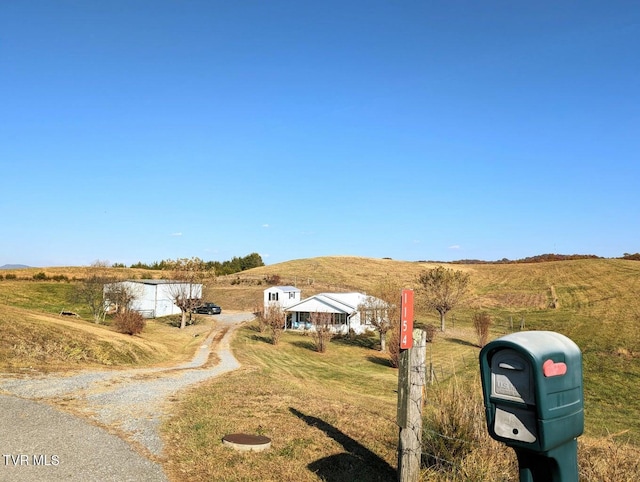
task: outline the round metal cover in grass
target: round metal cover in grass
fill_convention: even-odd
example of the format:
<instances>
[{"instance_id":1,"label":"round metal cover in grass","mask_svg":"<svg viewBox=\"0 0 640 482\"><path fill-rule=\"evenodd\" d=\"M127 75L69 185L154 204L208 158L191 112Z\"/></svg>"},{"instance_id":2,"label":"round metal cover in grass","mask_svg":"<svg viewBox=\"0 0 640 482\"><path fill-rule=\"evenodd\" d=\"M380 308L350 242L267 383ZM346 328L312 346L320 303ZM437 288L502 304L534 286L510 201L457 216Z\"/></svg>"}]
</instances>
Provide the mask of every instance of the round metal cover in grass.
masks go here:
<instances>
[{"instance_id":1,"label":"round metal cover in grass","mask_svg":"<svg viewBox=\"0 0 640 482\"><path fill-rule=\"evenodd\" d=\"M235 434L229 434L224 436L222 440L224 445L231 447L236 450L243 451L262 451L271 447L271 439L265 436L237 433Z\"/></svg>"}]
</instances>

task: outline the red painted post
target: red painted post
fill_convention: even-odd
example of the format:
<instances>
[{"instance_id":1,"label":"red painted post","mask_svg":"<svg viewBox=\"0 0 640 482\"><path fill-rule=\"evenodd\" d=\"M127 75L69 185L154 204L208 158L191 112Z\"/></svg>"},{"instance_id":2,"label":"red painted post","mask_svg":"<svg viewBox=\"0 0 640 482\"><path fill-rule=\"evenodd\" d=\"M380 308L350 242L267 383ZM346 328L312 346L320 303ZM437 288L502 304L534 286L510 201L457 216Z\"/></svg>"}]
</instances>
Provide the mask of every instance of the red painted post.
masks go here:
<instances>
[{"instance_id":1,"label":"red painted post","mask_svg":"<svg viewBox=\"0 0 640 482\"><path fill-rule=\"evenodd\" d=\"M400 332L400 349L408 349L412 347L413 341L412 337L413 329L413 319L414 313L413 304L414 294L413 290L403 289L401 296L401 309Z\"/></svg>"}]
</instances>

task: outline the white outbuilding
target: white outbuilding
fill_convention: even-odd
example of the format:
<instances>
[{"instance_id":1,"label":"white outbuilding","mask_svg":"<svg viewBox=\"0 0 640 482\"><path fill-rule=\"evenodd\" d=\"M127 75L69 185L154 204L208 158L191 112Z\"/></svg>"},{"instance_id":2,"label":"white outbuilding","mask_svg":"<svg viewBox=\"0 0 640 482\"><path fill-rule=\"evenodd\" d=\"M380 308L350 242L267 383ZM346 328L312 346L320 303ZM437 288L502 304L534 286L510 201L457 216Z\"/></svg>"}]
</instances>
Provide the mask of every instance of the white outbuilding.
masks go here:
<instances>
[{"instance_id":1,"label":"white outbuilding","mask_svg":"<svg viewBox=\"0 0 640 482\"><path fill-rule=\"evenodd\" d=\"M132 298L129 304L129 309L139 312L144 318L154 318L182 313L180 309L174 302L178 294L193 299L202 299L202 284L179 282L181 281L165 280L144 279L142 280L128 280L105 285L104 290L105 303L109 306L113 305L113 300L109 300L109 294L115 286L126 291Z\"/></svg>"}]
</instances>

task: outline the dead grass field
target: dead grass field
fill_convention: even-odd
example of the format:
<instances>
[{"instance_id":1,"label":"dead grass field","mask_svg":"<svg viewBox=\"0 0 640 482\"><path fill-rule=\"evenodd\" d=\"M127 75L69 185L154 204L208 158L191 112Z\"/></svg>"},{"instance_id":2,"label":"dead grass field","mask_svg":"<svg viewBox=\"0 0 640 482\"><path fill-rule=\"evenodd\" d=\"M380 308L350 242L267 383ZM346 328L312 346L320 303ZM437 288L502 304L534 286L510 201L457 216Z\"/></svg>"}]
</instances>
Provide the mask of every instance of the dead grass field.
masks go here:
<instances>
[{"instance_id":1,"label":"dead grass field","mask_svg":"<svg viewBox=\"0 0 640 482\"><path fill-rule=\"evenodd\" d=\"M320 355L310 350L310 340L289 332L277 349L265 341L263 335L248 328L239 332L233 346L244 368L191 391L176 404L174 416L167 422L166 435L171 452L170 469L176 480L382 480L394 469L397 434L395 423L396 373L375 348L375 341L360 340L360 344L332 341L327 354ZM573 339L583 351L585 396L586 434L580 438L581 480L637 480L640 439L640 301L640 261L590 259L532 264L484 265L447 265L471 274L471 292L466 301L448 316L447 334L439 334L427 355L443 390L452 379L477 380L477 350L470 317L480 309L493 316L492 339L519 328L559 331ZM178 331L161 322L151 323L135 341L83 320L66 320L56 314L61 308L77 310L85 318L82 308L61 302L70 283L0 280L0 370L34 365L56 369L93 365L129 366L167 362L192 350L191 340L173 336ZM279 277L279 284L291 284L301 288L303 297L322 291L358 290L372 293L383 279L398 280L404 287L415 288L418 273L436 264L348 257L303 259L259 268L205 282L205 297L220 304L224 309L252 310L261 301L267 278ZM484 441L460 463L454 474L426 468L422 480L513 480L509 459L495 460L492 441ZM263 454L239 454L222 448L220 438L230 431L245 431L273 436L274 449ZM418 291L416 317L419 323L437 322L437 316L420 307ZM139 271L122 277L157 277L163 273ZM47 275L81 276L62 269L51 270ZM19 270L18 276L32 277L34 272ZM361 470L361 479L355 478L355 469Z\"/></svg>"},{"instance_id":2,"label":"dead grass field","mask_svg":"<svg viewBox=\"0 0 640 482\"><path fill-rule=\"evenodd\" d=\"M194 335L207 333L212 327L207 317L197 317L200 322L180 331L165 320L148 320L142 335L132 336L117 333L108 325L99 325L92 322L86 308L70 304L67 300L71 284L54 282L10 281L0 281L0 370L17 372L38 371L42 372L83 369L93 367L125 367L172 364L190 359L199 341ZM62 308L85 315L77 317L59 315Z\"/></svg>"},{"instance_id":3,"label":"dead grass field","mask_svg":"<svg viewBox=\"0 0 640 482\"><path fill-rule=\"evenodd\" d=\"M559 308L567 317L576 314L602 318L613 321L640 315L640 297L636 296L640 289L640 262L612 259L587 259L581 260L520 264L484 264L464 265L450 264L445 267L468 272L471 277L471 292L464 306L475 309L498 309L504 312L540 311L549 309L555 295ZM220 277L206 285L204 294L233 309L251 308L255 303L262 303L262 292L268 285L265 280L275 276L280 280L279 284L290 284L300 288L304 297L324 291L342 291L355 290L371 292L385 279L393 279L407 288L418 288L416 280L419 273L438 264L351 257L344 256L298 260L257 268L236 274ZM429 317L431 313L419 312L421 316Z\"/></svg>"},{"instance_id":4,"label":"dead grass field","mask_svg":"<svg viewBox=\"0 0 640 482\"><path fill-rule=\"evenodd\" d=\"M322 354L312 351L310 338L298 333L286 332L278 346L271 345L266 334L260 334L256 326L240 330L233 344L234 351L243 368L192 391L180 404L176 416L169 421L166 431L172 451L169 466L174 480L194 481L207 480L315 481L320 480L389 480L394 475L396 426L394 420L394 412L397 383L396 371L377 352L370 349L371 339L362 338L354 342L334 341L329 352ZM238 432L266 435L272 439L272 449L262 454L238 453L223 446L220 441L225 434Z\"/></svg>"},{"instance_id":5,"label":"dead grass field","mask_svg":"<svg viewBox=\"0 0 640 482\"><path fill-rule=\"evenodd\" d=\"M296 332L287 332L276 347L253 325L239 331L232 346L242 366L240 370L211 381L181 396L164 428L168 451L167 464L172 480L189 481L213 480L220 481L314 481L329 480L337 482L396 480L398 428L395 422L397 397L397 372L389 366L384 356L375 349L375 337L362 337L332 341L328 351L322 354L313 351L308 337ZM461 372L449 375L448 381L426 387L424 438L435 440L436 449L426 446L425 453L445 462L424 467L420 481L508 481L517 478L517 466L513 452L489 438L486 431L478 378L473 375L472 368L453 362ZM640 449L613 438L582 437L579 448L581 477L583 481L636 480L639 467ZM221 444L225 435L237 432L264 435L272 439L272 449L261 453L243 453L234 451ZM438 338L431 348L435 358L477 355L477 347L463 341L466 330L460 329L455 335Z\"/></svg>"}]
</instances>

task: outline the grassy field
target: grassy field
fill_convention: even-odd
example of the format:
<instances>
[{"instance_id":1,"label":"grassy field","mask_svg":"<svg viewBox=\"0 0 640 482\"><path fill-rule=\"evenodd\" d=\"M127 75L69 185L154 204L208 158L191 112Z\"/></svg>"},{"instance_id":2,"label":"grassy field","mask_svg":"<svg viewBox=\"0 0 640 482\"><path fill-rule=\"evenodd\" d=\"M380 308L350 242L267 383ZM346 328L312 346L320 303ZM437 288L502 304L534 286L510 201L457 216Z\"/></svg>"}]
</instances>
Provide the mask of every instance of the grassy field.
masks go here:
<instances>
[{"instance_id":1,"label":"grassy field","mask_svg":"<svg viewBox=\"0 0 640 482\"><path fill-rule=\"evenodd\" d=\"M478 386L477 349L470 319L477 310L489 311L493 318L492 339L519 329L553 330L571 337L583 351L586 425L579 449L581 481L635 481L640 471L640 402L636 395L640 388L640 302L639 297L640 263L620 260L576 260L536 264L448 266L471 273L472 289L465 303L449 315L447 333L438 335L428 354L440 382L429 388L425 416L425 433L479 422L469 440L470 449L458 458L455 444L438 448L438 456L456 463L448 466L436 465L424 470L421 480L513 480L516 472L514 454L487 438ZM394 425L396 375L386 378L380 374L390 369L372 346L353 347L333 341L328 354L316 355L300 335L288 334L279 348L268 345L262 337L249 329L240 333L234 346L246 370L215 381L187 396L166 429L170 437L180 434L184 444L174 441L173 473L188 480L251 480L258 473L266 480L288 480L293 472L298 480L394 480L366 472L371 465L381 475L396 464L397 429ZM267 279L279 278L279 284L293 284L301 288L303 297L323 291L356 289L372 293L385 278L399 280L405 287L416 288L416 275L434 264L340 257L293 261L222 278L204 290L208 297L224 306L249 309L261 302ZM219 440L230 430L265 434L273 438L274 450L267 455L241 455L222 448ZM417 320L423 324L437 322L436 314L417 307ZM476 389L463 392L449 392L455 386ZM313 432L301 419L323 429ZM237 398L224 396L228 392L242 394ZM188 436L196 427L199 437ZM192 444L198 438L201 449Z\"/></svg>"},{"instance_id":2,"label":"grassy field","mask_svg":"<svg viewBox=\"0 0 640 482\"><path fill-rule=\"evenodd\" d=\"M302 481L367 482L396 480L398 428L395 422L397 397L397 373L376 349L375 337L333 340L327 353L313 352L309 336L288 331L276 347L253 324L239 331L232 346L242 366L240 370L211 381L181 396L164 428L169 472L172 480L189 481L272 481L291 480ZM489 438L486 430L478 377L472 375L472 367L454 363L461 372L449 376L446 382L429 385L425 393L424 455L440 462L424 469L420 481L507 481L516 479L517 469L514 453ZM636 481L640 465L640 449L612 437L581 436L579 450L581 481ZM477 354L467 330L457 329L437 340L430 348L435 359L472 357ZM272 439L272 449L263 453L239 453L225 447L221 441L225 435L237 432L264 435Z\"/></svg>"},{"instance_id":3,"label":"grassy field","mask_svg":"<svg viewBox=\"0 0 640 482\"><path fill-rule=\"evenodd\" d=\"M93 367L126 367L171 364L190 359L200 342L194 335L207 333L212 327L207 317L198 317L199 322L181 331L174 327L175 320L169 319L149 320L142 334L137 336L124 335L116 332L108 324L99 325L92 322L88 309L69 301L73 283L45 281L27 281L5 280L0 283L0 371L9 372L72 370ZM62 310L78 313L78 317L60 316Z\"/></svg>"},{"instance_id":4,"label":"grassy field","mask_svg":"<svg viewBox=\"0 0 640 482\"><path fill-rule=\"evenodd\" d=\"M621 433L635 444L640 444L640 399L634 395L640 391L640 263L636 261L594 259L530 264L470 265L448 265L453 269L464 270L470 274L472 283L471 293L465 303L449 315L448 326L471 331L471 316L479 310L489 311L495 322L492 332L493 338L518 330L523 322L525 329L557 331L572 338L583 351L585 398L588 433L598 436ZM262 301L262 292L266 287L265 278L278 276L282 284L295 284L301 288L303 297L323 291L356 289L371 292L386 278L398 280L407 288L417 288L416 279L421 270L432 268L434 264L347 257L335 257L293 261L254 269L247 272L219 279L217 283L208 286L205 291L208 296L226 306L249 308ZM437 316L421 307L418 292L416 316L421 323L437 323ZM449 355L433 359L438 366L453 363ZM556 298L555 308L549 307Z\"/></svg>"},{"instance_id":5,"label":"grassy field","mask_svg":"<svg viewBox=\"0 0 640 482\"><path fill-rule=\"evenodd\" d=\"M176 414L165 427L171 451L169 466L175 480L195 481L206 480L316 481L324 479L338 481L382 481L393 480L396 465L397 427L395 423L397 371L389 366L387 358L375 350L375 337L334 340L326 353L313 352L311 339L302 333L286 332L278 346L271 345L267 334L260 333L255 324L240 331L232 345L243 369L214 380L185 396ZM272 438L272 450L263 454L242 454L229 450L220 443L223 435L238 432L261 434Z\"/></svg>"},{"instance_id":6,"label":"grassy field","mask_svg":"<svg viewBox=\"0 0 640 482\"><path fill-rule=\"evenodd\" d=\"M233 346L244 368L196 389L181 399L165 428L174 480L257 480L292 480L292 474L305 474L294 480L359 480L346 476L361 473L361 480L383 480L395 467L397 436L395 413L397 373L377 350L374 339L332 341L328 353L320 355L310 349L310 339L288 332L278 348L268 344L264 335L249 327L239 332ZM532 264L484 265L448 265L471 274L471 294L459 308L448 314L446 334L439 334L427 353L438 382L430 389L429 400L445 400L454 379L469 387L478 382L477 354L470 317L481 309L493 316L492 339L518 329L553 330L571 337L583 351L586 427L581 441L581 480L637 480L640 429L640 306L640 261L590 259ZM151 322L140 337L125 337L89 322L88 311L65 301L73 283L28 281L35 271L16 271L23 280L0 280L0 369L30 366L53 369L94 365L128 366L166 362L190 352L192 338L175 336L178 331L162 321ZM289 261L207 281L204 296L227 309L251 310L260 303L268 279L300 287L303 297L323 291L359 290L372 293L386 279L397 281L407 288L416 288L417 274L435 264L349 257L336 257ZM500 451L489 439L474 440L475 449L458 462L456 476L426 469L422 480L513 480L513 459L493 460L492 454ZM221 437L232 430L264 434L274 438L274 449L264 454L238 454L221 447ZM420 324L437 323L436 314L423 309L417 292L416 318ZM158 277L158 272L122 272L122 277ZM81 269L72 275L62 267L46 274L82 278ZM57 315L63 309L78 312L82 318L70 320ZM438 405L429 404L424 416L437 418ZM477 392L471 407L481 403ZM449 396L448 406L461 396Z\"/></svg>"}]
</instances>

